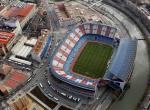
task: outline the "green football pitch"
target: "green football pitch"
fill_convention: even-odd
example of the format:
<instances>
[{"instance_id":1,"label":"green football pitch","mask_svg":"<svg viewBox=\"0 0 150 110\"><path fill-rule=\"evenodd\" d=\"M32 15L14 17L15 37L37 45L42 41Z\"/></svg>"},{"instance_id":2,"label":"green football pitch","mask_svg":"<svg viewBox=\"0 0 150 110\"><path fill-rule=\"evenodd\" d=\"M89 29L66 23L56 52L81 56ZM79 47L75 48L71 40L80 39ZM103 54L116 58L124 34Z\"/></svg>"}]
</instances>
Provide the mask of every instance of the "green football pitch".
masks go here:
<instances>
[{"instance_id":1,"label":"green football pitch","mask_svg":"<svg viewBox=\"0 0 150 110\"><path fill-rule=\"evenodd\" d=\"M93 78L96 78L103 77L103 76L105 73L107 67L107 63L111 56L113 51L113 48L112 47L101 43L89 42L88 42L85 47L80 54L75 63L73 67L73 71L79 74Z\"/></svg>"}]
</instances>

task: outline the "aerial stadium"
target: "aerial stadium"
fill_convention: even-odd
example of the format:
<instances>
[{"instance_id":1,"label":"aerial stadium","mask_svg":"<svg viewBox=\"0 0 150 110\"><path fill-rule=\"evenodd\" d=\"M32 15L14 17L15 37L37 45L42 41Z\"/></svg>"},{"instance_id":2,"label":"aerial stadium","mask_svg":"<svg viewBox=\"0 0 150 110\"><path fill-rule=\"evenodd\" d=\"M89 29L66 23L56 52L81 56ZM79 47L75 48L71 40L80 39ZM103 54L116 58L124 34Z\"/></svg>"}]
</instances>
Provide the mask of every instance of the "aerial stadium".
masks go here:
<instances>
[{"instance_id":1,"label":"aerial stadium","mask_svg":"<svg viewBox=\"0 0 150 110\"><path fill-rule=\"evenodd\" d=\"M46 110L125 110L143 109L148 110L150 109L150 76L150 56L150 1L148 0L0 0L0 110L29 110L33 109Z\"/></svg>"},{"instance_id":2,"label":"aerial stadium","mask_svg":"<svg viewBox=\"0 0 150 110\"><path fill-rule=\"evenodd\" d=\"M53 56L50 66L50 70L52 71L52 75L57 78L69 84L77 87L95 92L98 85L102 86L107 85L116 90L116 89L123 90L125 86L128 82L132 74L132 71L134 67L134 63L136 52L137 45L137 41L136 39L126 38L117 38L115 35L117 31L117 29L113 27L106 25L95 23L85 23L76 27L71 31L67 33L63 40L55 50Z\"/></svg>"}]
</instances>

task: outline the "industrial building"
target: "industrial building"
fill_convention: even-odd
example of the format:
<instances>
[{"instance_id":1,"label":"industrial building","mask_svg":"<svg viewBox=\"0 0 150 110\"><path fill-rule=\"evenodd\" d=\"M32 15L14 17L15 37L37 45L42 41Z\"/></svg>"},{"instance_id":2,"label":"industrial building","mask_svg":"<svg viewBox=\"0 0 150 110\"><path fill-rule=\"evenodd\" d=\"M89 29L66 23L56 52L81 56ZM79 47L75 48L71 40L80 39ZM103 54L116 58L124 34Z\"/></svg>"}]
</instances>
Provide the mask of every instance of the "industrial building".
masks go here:
<instances>
[{"instance_id":1,"label":"industrial building","mask_svg":"<svg viewBox=\"0 0 150 110\"><path fill-rule=\"evenodd\" d=\"M52 39L50 35L49 30L45 29L42 29L41 32L41 37L40 35L36 43L36 44L33 49L31 53L32 57L32 59L33 59L39 62L41 61L47 52L48 49L51 44Z\"/></svg>"},{"instance_id":2,"label":"industrial building","mask_svg":"<svg viewBox=\"0 0 150 110\"><path fill-rule=\"evenodd\" d=\"M10 49L11 49L13 45L18 39L19 38L18 35L19 34L22 32L21 29L19 21L16 19L5 19L5 22L3 17L2 19L1 17L0 21L1 21L0 25L1 23L0 30L0 34L1 32L0 37L1 35L0 40L1 38L0 43L0 45L2 48L0 52L1 57L2 56L5 56Z\"/></svg>"},{"instance_id":3,"label":"industrial building","mask_svg":"<svg viewBox=\"0 0 150 110\"><path fill-rule=\"evenodd\" d=\"M32 38L28 39L28 38L24 36L23 35L19 41L18 41L16 45L14 45L14 46L11 50L12 54L9 58L9 60L13 61L14 62L21 63L22 64L31 65L31 61L28 61L28 57L31 53L32 49L36 43L37 41L37 39L36 38Z\"/></svg>"},{"instance_id":4,"label":"industrial building","mask_svg":"<svg viewBox=\"0 0 150 110\"><path fill-rule=\"evenodd\" d=\"M10 18L8 17L14 17L18 19L20 23L21 27L25 27L24 26L29 20L30 19L36 14L34 13L38 11L37 10L36 4L30 3L26 3L18 1L15 2L15 3L10 6L6 7L6 9L4 9L4 10L1 14L2 16Z\"/></svg>"},{"instance_id":5,"label":"industrial building","mask_svg":"<svg viewBox=\"0 0 150 110\"><path fill-rule=\"evenodd\" d=\"M8 32L7 33L6 35L1 35L4 39L4 36L8 38L9 33L10 34L13 34L13 37L9 38L10 39L6 42L5 43L1 42L0 41L0 45L2 48L0 52L1 57L2 56L5 56L7 53L19 39L20 38L19 34L22 34L22 29L25 25L36 13L38 9L37 10L36 4L20 2L21 1L16 1L12 4L7 6L2 10L0 12L1 17L0 20L0 32L4 33Z\"/></svg>"}]
</instances>

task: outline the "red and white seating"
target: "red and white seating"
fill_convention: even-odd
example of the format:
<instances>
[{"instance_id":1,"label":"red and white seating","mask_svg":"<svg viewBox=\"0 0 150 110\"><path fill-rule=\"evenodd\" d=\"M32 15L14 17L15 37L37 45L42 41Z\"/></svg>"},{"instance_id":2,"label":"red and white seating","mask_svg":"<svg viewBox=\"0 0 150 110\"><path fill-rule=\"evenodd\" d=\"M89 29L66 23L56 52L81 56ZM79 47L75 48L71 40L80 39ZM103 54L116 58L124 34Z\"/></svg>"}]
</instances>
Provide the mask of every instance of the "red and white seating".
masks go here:
<instances>
[{"instance_id":1,"label":"red and white seating","mask_svg":"<svg viewBox=\"0 0 150 110\"><path fill-rule=\"evenodd\" d=\"M64 41L57 51L57 52L53 58L52 65L52 69L56 72L52 74L57 74L61 77L66 78L66 83L67 81L67 79L78 85L79 84L83 86L89 86L93 88L94 91L95 89L97 84L97 80L86 78L79 76L75 77L75 75L69 74L68 74L64 71L63 67L66 61L68 56L70 53L72 49L80 39L83 35L88 34L96 34L104 36L113 38L116 32L116 29L112 27L105 25L99 24L85 23L87 24L83 24L74 29L74 31L69 34ZM73 85L75 85L74 83Z\"/></svg>"}]
</instances>

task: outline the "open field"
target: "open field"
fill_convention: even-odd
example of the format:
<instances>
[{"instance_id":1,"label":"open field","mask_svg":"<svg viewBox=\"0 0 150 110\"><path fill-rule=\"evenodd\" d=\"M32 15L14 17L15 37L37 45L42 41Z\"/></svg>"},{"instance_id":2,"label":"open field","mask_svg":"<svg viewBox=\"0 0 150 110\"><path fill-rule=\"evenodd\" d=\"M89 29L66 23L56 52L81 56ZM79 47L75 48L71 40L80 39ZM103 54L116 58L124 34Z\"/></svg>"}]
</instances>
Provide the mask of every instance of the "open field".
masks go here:
<instances>
[{"instance_id":1,"label":"open field","mask_svg":"<svg viewBox=\"0 0 150 110\"><path fill-rule=\"evenodd\" d=\"M79 74L93 78L96 78L103 77L103 76L105 72L107 67L107 63L111 56L113 51L113 48L107 45L101 43L89 42L88 42L83 50L80 54L75 63L73 67L73 71Z\"/></svg>"}]
</instances>

